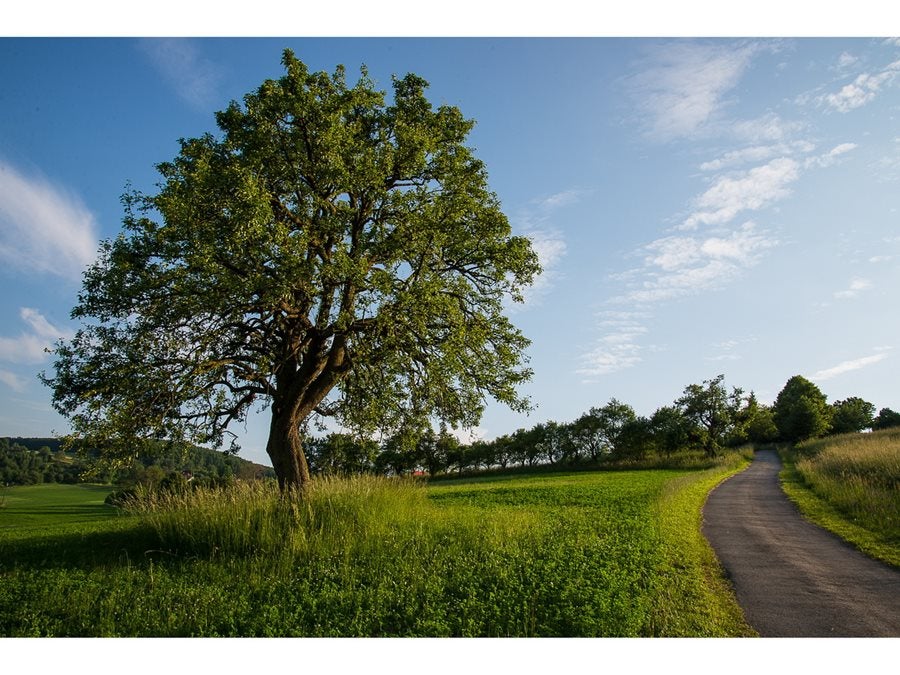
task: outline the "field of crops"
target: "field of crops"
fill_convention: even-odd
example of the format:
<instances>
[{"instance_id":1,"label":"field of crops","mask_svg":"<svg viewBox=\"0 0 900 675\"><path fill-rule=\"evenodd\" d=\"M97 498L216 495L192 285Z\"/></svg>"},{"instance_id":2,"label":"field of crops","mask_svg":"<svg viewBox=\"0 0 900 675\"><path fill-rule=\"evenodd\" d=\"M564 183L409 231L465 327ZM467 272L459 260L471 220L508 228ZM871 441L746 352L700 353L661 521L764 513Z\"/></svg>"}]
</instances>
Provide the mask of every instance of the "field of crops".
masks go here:
<instances>
[{"instance_id":1,"label":"field of crops","mask_svg":"<svg viewBox=\"0 0 900 675\"><path fill-rule=\"evenodd\" d=\"M747 461L736 455L717 468L704 471L645 470L476 479L425 485L367 477L319 482L303 501L284 502L273 489L248 485L226 493L201 492L143 504L125 516L97 502L102 491L79 494L67 525L60 502L41 516L24 512L25 487L7 490L0 531L0 635L251 636L570 636L738 635L750 633L699 530L700 508L709 489ZM35 527L41 517L54 520L45 528Z\"/></svg>"}]
</instances>

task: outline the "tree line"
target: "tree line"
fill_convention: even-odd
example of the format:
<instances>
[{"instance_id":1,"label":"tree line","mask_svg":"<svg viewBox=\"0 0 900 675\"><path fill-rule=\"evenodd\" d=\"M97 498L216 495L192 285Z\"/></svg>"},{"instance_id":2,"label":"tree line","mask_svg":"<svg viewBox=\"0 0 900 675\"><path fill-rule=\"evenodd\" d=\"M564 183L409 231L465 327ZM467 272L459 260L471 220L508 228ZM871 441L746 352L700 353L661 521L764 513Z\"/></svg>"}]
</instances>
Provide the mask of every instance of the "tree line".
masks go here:
<instances>
[{"instance_id":1,"label":"tree line","mask_svg":"<svg viewBox=\"0 0 900 675\"><path fill-rule=\"evenodd\" d=\"M274 477L274 471L268 467L253 463L234 455L198 447L184 447L160 443L144 452L138 454L129 461L115 465L96 462L98 453L85 448L80 452L65 452L56 438L15 438L1 437L0 442L0 485L28 485L46 483L77 483L86 480L110 484L133 485L139 483L151 485L159 484L173 475L186 475L199 481L229 481L235 479L250 479Z\"/></svg>"},{"instance_id":2,"label":"tree line","mask_svg":"<svg viewBox=\"0 0 900 675\"><path fill-rule=\"evenodd\" d=\"M26 440L5 438L0 438L0 485L26 485L44 483L78 483L84 466L59 448L58 443L54 447L48 443L44 443L33 449L20 441Z\"/></svg>"},{"instance_id":3,"label":"tree line","mask_svg":"<svg viewBox=\"0 0 900 675\"><path fill-rule=\"evenodd\" d=\"M445 428L436 430L428 425L415 429L405 428L380 440L338 432L304 439L312 472L322 474L373 472L391 474L426 474L430 476L517 467L597 465L619 461L640 461L652 457L669 458L691 452L713 458L725 448L751 443L796 442L818 436L900 426L900 414L886 407L875 413L875 405L857 396L831 403L815 384L799 375L789 379L771 406L760 403L753 392L745 394L741 388L724 386L724 374L698 384L688 385L678 399L647 417L638 415L630 405L613 398L603 406L593 407L572 422L549 421L493 439L462 443Z\"/></svg>"},{"instance_id":4,"label":"tree line","mask_svg":"<svg viewBox=\"0 0 900 675\"><path fill-rule=\"evenodd\" d=\"M358 434L338 433L303 438L313 474L349 474L369 472L392 475L419 474L434 476L497 469L586 466L680 456L690 452L713 458L725 448L751 443L796 442L818 436L900 426L900 413L885 407L876 414L874 405L857 396L831 403L815 384L800 376L790 378L771 406L759 403L754 393L724 386L724 374L698 384L687 385L679 398L647 417L638 415L630 405L614 398L602 406L593 407L571 422L548 421L488 440L461 443L446 427L435 430L432 426L408 427L379 439ZM199 481L224 481L273 477L274 471L231 454L201 448L159 444L118 465L96 465L91 450L71 454L62 450L58 438L0 438L0 484L75 483L85 479L124 485L157 484L184 473Z\"/></svg>"}]
</instances>

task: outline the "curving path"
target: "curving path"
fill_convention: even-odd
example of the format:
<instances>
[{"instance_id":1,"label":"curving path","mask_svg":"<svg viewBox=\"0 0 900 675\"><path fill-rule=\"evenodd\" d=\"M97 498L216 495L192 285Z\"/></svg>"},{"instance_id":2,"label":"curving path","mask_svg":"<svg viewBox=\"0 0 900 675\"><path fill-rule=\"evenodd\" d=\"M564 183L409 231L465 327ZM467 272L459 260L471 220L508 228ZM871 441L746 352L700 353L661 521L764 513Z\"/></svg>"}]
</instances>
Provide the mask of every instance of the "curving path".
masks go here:
<instances>
[{"instance_id":1,"label":"curving path","mask_svg":"<svg viewBox=\"0 0 900 675\"><path fill-rule=\"evenodd\" d=\"M900 637L900 571L869 558L830 533L806 521L781 489L778 477L781 462L774 451L758 451L751 467L722 483L711 493L703 510L703 531L729 576L747 621L764 637L820 637L824 636L865 637Z\"/></svg>"}]
</instances>

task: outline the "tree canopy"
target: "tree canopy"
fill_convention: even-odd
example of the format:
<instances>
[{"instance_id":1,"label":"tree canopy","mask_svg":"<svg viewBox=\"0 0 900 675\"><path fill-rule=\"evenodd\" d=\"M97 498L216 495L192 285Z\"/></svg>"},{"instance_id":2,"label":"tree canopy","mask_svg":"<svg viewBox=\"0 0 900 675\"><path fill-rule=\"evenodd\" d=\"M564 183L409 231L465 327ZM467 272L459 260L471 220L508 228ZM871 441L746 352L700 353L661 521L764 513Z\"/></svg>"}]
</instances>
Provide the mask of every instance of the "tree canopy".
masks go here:
<instances>
[{"instance_id":1,"label":"tree canopy","mask_svg":"<svg viewBox=\"0 0 900 675\"><path fill-rule=\"evenodd\" d=\"M880 410L878 414L874 419L872 423L873 430L885 429L900 426L900 413L886 407Z\"/></svg>"},{"instance_id":2,"label":"tree canopy","mask_svg":"<svg viewBox=\"0 0 900 675\"><path fill-rule=\"evenodd\" d=\"M743 391L735 387L730 395L722 382L725 375L721 374L710 380L705 380L702 385L692 384L685 388L683 397L676 401L685 417L692 421L704 430L704 445L708 455L713 456L718 452L722 440L735 424L743 401Z\"/></svg>"},{"instance_id":3,"label":"tree canopy","mask_svg":"<svg viewBox=\"0 0 900 675\"><path fill-rule=\"evenodd\" d=\"M832 409L828 406L826 397L816 385L799 374L790 378L778 395L773 407L774 419L780 438L787 441L795 442L824 435L830 428Z\"/></svg>"},{"instance_id":4,"label":"tree canopy","mask_svg":"<svg viewBox=\"0 0 900 675\"><path fill-rule=\"evenodd\" d=\"M830 432L834 434L858 432L871 427L875 416L875 405L859 397L850 397L844 400L838 401L832 404L832 411Z\"/></svg>"},{"instance_id":5,"label":"tree canopy","mask_svg":"<svg viewBox=\"0 0 900 675\"><path fill-rule=\"evenodd\" d=\"M395 429L434 418L457 427L477 424L488 396L521 411L529 406L516 387L531 376L524 350L530 343L503 313L509 299L517 301L541 268L528 238L514 236L495 194L488 188L486 167L464 143L474 123L453 106L433 107L425 95L427 82L413 73L393 80L393 101L377 90L364 69L356 85L348 86L342 66L331 75L312 72L289 51L283 53L284 74L215 115L221 134L181 140L178 157L157 166L162 178L157 194L127 193L123 234L102 243L98 260L87 272L73 317L82 321L75 338L56 345L55 376L46 377L56 409L71 420L72 435L115 457L132 453L139 439L176 439L222 447L231 427L261 403L272 414L267 451L282 487L303 484L310 476L301 441L304 425L329 415L353 430Z\"/></svg>"}]
</instances>

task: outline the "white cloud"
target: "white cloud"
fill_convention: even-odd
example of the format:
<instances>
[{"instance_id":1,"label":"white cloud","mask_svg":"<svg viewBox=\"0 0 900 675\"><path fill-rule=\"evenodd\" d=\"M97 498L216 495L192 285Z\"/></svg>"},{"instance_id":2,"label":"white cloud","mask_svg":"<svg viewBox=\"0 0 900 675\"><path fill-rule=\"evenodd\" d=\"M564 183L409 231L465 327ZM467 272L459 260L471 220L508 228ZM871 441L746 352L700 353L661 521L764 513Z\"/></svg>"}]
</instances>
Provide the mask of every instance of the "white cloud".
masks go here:
<instances>
[{"instance_id":1,"label":"white cloud","mask_svg":"<svg viewBox=\"0 0 900 675\"><path fill-rule=\"evenodd\" d=\"M38 310L31 308L24 307L20 309L20 318L30 326L34 334L41 338L51 340L55 340L61 337L71 337L71 332L62 330L51 324Z\"/></svg>"},{"instance_id":2,"label":"white cloud","mask_svg":"<svg viewBox=\"0 0 900 675\"><path fill-rule=\"evenodd\" d=\"M5 384L14 391L19 392L24 391L26 384L25 380L17 375L6 370L0 369L0 382Z\"/></svg>"},{"instance_id":3,"label":"white cloud","mask_svg":"<svg viewBox=\"0 0 900 675\"><path fill-rule=\"evenodd\" d=\"M221 70L210 61L201 57L193 43L185 39L167 38L165 39L141 39L138 44L141 50L146 54L157 69L183 100L198 111L207 112L218 98L217 90L222 78Z\"/></svg>"},{"instance_id":4,"label":"white cloud","mask_svg":"<svg viewBox=\"0 0 900 675\"><path fill-rule=\"evenodd\" d=\"M537 255L542 271L530 287L524 290L524 308L538 304L541 297L547 294L560 274L558 266L568 250L562 232L552 226L552 212L557 209L577 202L586 191L573 189L564 191L531 202L532 207L518 215L518 230L531 241L532 248ZM510 302L505 305L508 312L522 311L523 305Z\"/></svg>"},{"instance_id":5,"label":"white cloud","mask_svg":"<svg viewBox=\"0 0 900 675\"><path fill-rule=\"evenodd\" d=\"M845 70L858 62L859 58L853 55L848 52L843 52L838 58L836 68L839 70Z\"/></svg>"},{"instance_id":6,"label":"white cloud","mask_svg":"<svg viewBox=\"0 0 900 675\"><path fill-rule=\"evenodd\" d=\"M645 247L644 266L632 276L640 280L638 286L612 301L625 302L651 303L693 294L700 291L717 288L739 276L745 270L757 264L764 251L777 245L778 241L767 232L758 230L751 221L728 233L714 236L699 236L681 235L665 237L652 242Z\"/></svg>"},{"instance_id":7,"label":"white cloud","mask_svg":"<svg viewBox=\"0 0 900 675\"><path fill-rule=\"evenodd\" d=\"M855 278L850 283L848 288L834 293L834 297L837 299L850 299L858 296L860 292L873 288L870 280L859 278Z\"/></svg>"},{"instance_id":8,"label":"white cloud","mask_svg":"<svg viewBox=\"0 0 900 675\"><path fill-rule=\"evenodd\" d=\"M572 189L559 192L539 200L538 205L545 210L550 210L577 203L581 197L585 192L581 190Z\"/></svg>"},{"instance_id":9,"label":"white cloud","mask_svg":"<svg viewBox=\"0 0 900 675\"><path fill-rule=\"evenodd\" d=\"M841 143L828 152L818 156L808 158L803 165L807 168L815 166L825 168L833 165L838 161L840 156L857 148L857 144L853 143Z\"/></svg>"},{"instance_id":10,"label":"white cloud","mask_svg":"<svg viewBox=\"0 0 900 675\"><path fill-rule=\"evenodd\" d=\"M713 362L726 361L735 361L739 360L743 357L736 352L737 348L743 345L754 342L758 339L751 335L750 337L733 339L713 344L712 347L718 353L707 357L705 360Z\"/></svg>"},{"instance_id":11,"label":"white cloud","mask_svg":"<svg viewBox=\"0 0 900 675\"><path fill-rule=\"evenodd\" d=\"M689 230L696 229L699 224L722 224L731 220L742 211L762 209L772 203L789 195L790 191L787 186L799 178L799 163L793 159L781 157L736 176L727 176L719 178L713 185L696 200L696 210L682 224L681 229Z\"/></svg>"},{"instance_id":12,"label":"white cloud","mask_svg":"<svg viewBox=\"0 0 900 675\"><path fill-rule=\"evenodd\" d=\"M628 80L631 95L635 98L649 136L664 141L693 135L714 120L723 103L724 96L735 87L757 50L753 44L723 46L708 44L673 42L660 47L650 59L643 63L644 70Z\"/></svg>"},{"instance_id":13,"label":"white cloud","mask_svg":"<svg viewBox=\"0 0 900 675\"><path fill-rule=\"evenodd\" d=\"M811 376L811 380L822 381L875 364L883 360L888 357L888 353L880 353L874 355L853 360L843 362L833 367L819 371Z\"/></svg>"},{"instance_id":14,"label":"white cloud","mask_svg":"<svg viewBox=\"0 0 900 675\"><path fill-rule=\"evenodd\" d=\"M743 164L765 161L777 157L785 157L797 154L805 154L811 152L815 149L815 145L807 141L795 141L790 143L780 143L768 145L755 145L728 152L716 159L702 163L699 167L701 171L719 171L739 166Z\"/></svg>"},{"instance_id":15,"label":"white cloud","mask_svg":"<svg viewBox=\"0 0 900 675\"><path fill-rule=\"evenodd\" d=\"M559 231L550 229L531 229L523 234L531 241L532 247L536 254L542 269L541 274L535 278L531 286L524 289L522 293L525 304L514 303L508 300L505 307L507 312L515 313L540 304L541 298L551 291L554 282L561 276L557 266L565 255L567 249L565 240Z\"/></svg>"},{"instance_id":16,"label":"white cloud","mask_svg":"<svg viewBox=\"0 0 900 675\"><path fill-rule=\"evenodd\" d=\"M783 120L776 114L771 112L754 119L737 121L733 123L729 130L734 135L751 143L782 142L787 140L792 135L804 129L805 125L801 122Z\"/></svg>"},{"instance_id":17,"label":"white cloud","mask_svg":"<svg viewBox=\"0 0 900 675\"><path fill-rule=\"evenodd\" d=\"M29 326L30 331L24 332L16 338L0 337L0 360L20 364L32 364L44 362L47 356L45 349L51 347L55 341L61 338L72 338L72 332L58 328L52 324L37 310L30 308L20 308L20 318Z\"/></svg>"},{"instance_id":18,"label":"white cloud","mask_svg":"<svg viewBox=\"0 0 900 675\"><path fill-rule=\"evenodd\" d=\"M900 71L900 61L895 61L887 66L881 71L874 74L864 73L857 76L853 82L844 86L840 91L820 97L819 101L840 112L845 113L865 105L873 100L884 86L890 84Z\"/></svg>"},{"instance_id":19,"label":"white cloud","mask_svg":"<svg viewBox=\"0 0 900 675\"><path fill-rule=\"evenodd\" d=\"M648 314L640 312L619 312L609 311L599 314L601 320L598 325L602 334L593 348L581 356L582 367L576 370L577 374L589 377L594 377L609 374L635 366L642 361L641 353L642 348L636 341L648 331L642 320L649 318Z\"/></svg>"},{"instance_id":20,"label":"white cloud","mask_svg":"<svg viewBox=\"0 0 900 675\"><path fill-rule=\"evenodd\" d=\"M52 184L42 177L27 176L9 164L0 159L0 260L11 266L28 272L49 273L75 280L79 280L85 267L95 259L97 248L97 225L93 215L76 195Z\"/></svg>"}]
</instances>

